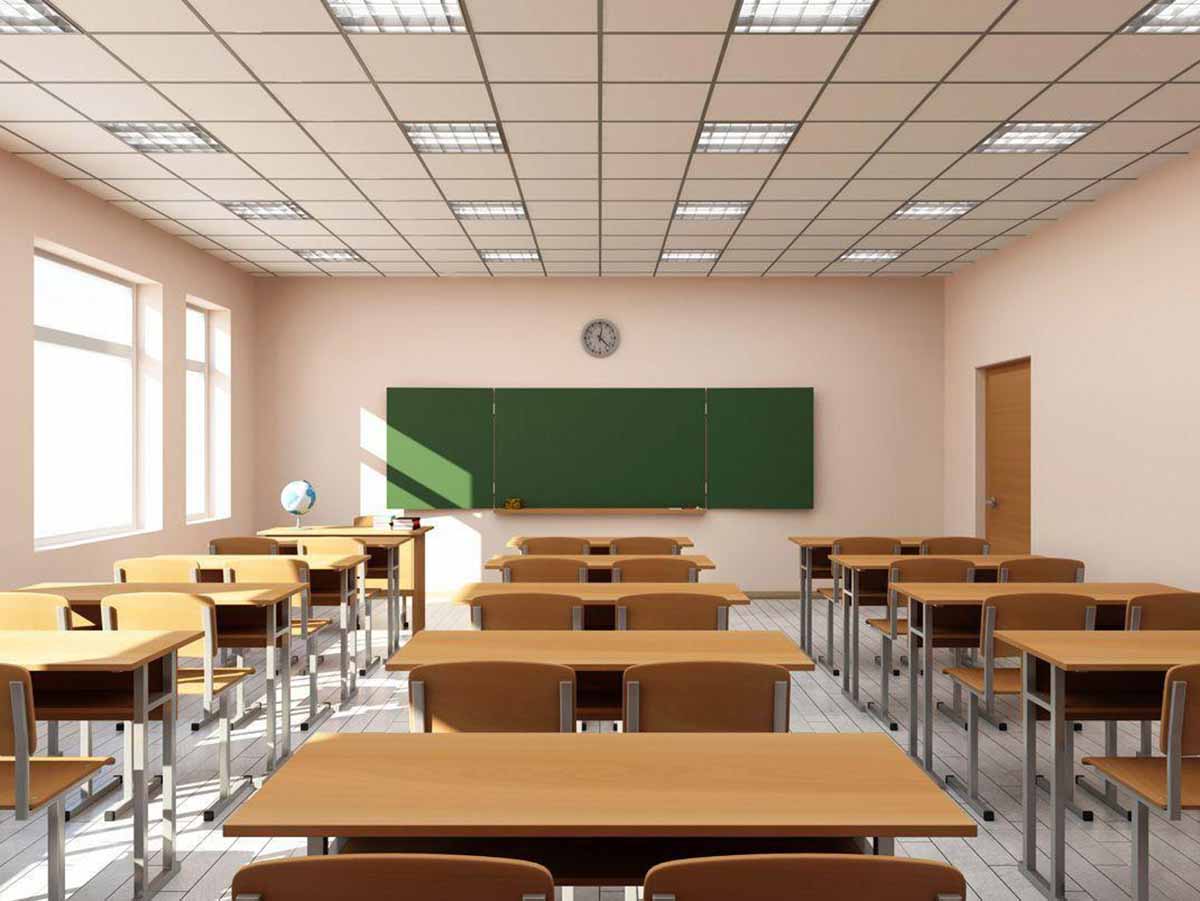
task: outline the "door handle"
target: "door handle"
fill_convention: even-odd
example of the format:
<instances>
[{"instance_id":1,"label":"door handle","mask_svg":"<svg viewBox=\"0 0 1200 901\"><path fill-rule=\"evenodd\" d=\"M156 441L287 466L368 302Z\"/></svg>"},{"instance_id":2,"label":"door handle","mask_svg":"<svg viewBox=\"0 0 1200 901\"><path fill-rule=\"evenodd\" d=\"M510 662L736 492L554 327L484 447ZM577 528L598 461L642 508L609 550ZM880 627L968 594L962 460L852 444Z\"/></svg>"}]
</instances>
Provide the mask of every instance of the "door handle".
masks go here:
<instances>
[{"instance_id":1,"label":"door handle","mask_svg":"<svg viewBox=\"0 0 1200 901\"><path fill-rule=\"evenodd\" d=\"M985 506L990 509L994 509L998 508L999 504L998 499L994 496L988 496L985 500Z\"/></svg>"}]
</instances>

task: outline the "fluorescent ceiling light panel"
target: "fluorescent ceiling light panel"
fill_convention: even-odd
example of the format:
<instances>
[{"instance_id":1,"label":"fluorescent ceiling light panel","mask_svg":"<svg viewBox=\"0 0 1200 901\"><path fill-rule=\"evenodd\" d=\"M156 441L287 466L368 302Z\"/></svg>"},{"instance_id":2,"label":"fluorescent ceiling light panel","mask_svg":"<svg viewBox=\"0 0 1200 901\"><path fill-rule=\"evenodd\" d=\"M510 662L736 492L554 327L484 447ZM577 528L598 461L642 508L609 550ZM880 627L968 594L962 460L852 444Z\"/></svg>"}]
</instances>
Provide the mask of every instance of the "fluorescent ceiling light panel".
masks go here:
<instances>
[{"instance_id":1,"label":"fluorescent ceiling light panel","mask_svg":"<svg viewBox=\"0 0 1200 901\"><path fill-rule=\"evenodd\" d=\"M362 258L355 251L348 249L299 249L294 251L298 255L305 260L312 263L339 263L362 262Z\"/></svg>"},{"instance_id":2,"label":"fluorescent ceiling light panel","mask_svg":"<svg viewBox=\"0 0 1200 901\"><path fill-rule=\"evenodd\" d=\"M897 250L869 249L852 249L844 253L838 260L848 262L887 262L897 259L903 251Z\"/></svg>"},{"instance_id":3,"label":"fluorescent ceiling light panel","mask_svg":"<svg viewBox=\"0 0 1200 901\"><path fill-rule=\"evenodd\" d=\"M523 203L519 201L452 201L448 204L455 216L461 220L522 220L527 218L527 213Z\"/></svg>"},{"instance_id":4,"label":"fluorescent ceiling light panel","mask_svg":"<svg viewBox=\"0 0 1200 901\"><path fill-rule=\"evenodd\" d=\"M1168 2L1152 2L1133 19L1125 28L1125 32L1146 33L1200 33L1200 0L1168 0Z\"/></svg>"},{"instance_id":5,"label":"fluorescent ceiling light panel","mask_svg":"<svg viewBox=\"0 0 1200 901\"><path fill-rule=\"evenodd\" d=\"M664 250L661 255L661 262L708 262L715 261L720 257L720 252L716 250Z\"/></svg>"},{"instance_id":6,"label":"fluorescent ceiling light panel","mask_svg":"<svg viewBox=\"0 0 1200 901\"><path fill-rule=\"evenodd\" d=\"M674 213L675 218L683 220L741 220L746 214L750 206L750 201L684 201L677 204Z\"/></svg>"},{"instance_id":7,"label":"fluorescent ceiling light panel","mask_svg":"<svg viewBox=\"0 0 1200 901\"><path fill-rule=\"evenodd\" d=\"M504 143L496 122L480 122L476 123L403 123L402 126L409 141L418 153L483 153L504 152Z\"/></svg>"},{"instance_id":8,"label":"fluorescent ceiling light panel","mask_svg":"<svg viewBox=\"0 0 1200 901\"><path fill-rule=\"evenodd\" d=\"M310 219L311 217L305 210L293 201L263 201L246 200L223 202L222 205L241 218L248 220L269 220Z\"/></svg>"},{"instance_id":9,"label":"fluorescent ceiling light panel","mask_svg":"<svg viewBox=\"0 0 1200 901\"><path fill-rule=\"evenodd\" d=\"M98 122L100 126L113 135L135 149L145 152L188 153L224 153L230 151L201 126L194 122L183 121L179 122Z\"/></svg>"},{"instance_id":10,"label":"fluorescent ceiling light panel","mask_svg":"<svg viewBox=\"0 0 1200 901\"><path fill-rule=\"evenodd\" d=\"M1100 123L1090 122L1074 123L1012 122L1007 122L997 128L975 147L973 152L992 153L1049 153L1056 152L1072 145L1099 127Z\"/></svg>"},{"instance_id":11,"label":"fluorescent ceiling light panel","mask_svg":"<svg viewBox=\"0 0 1200 901\"><path fill-rule=\"evenodd\" d=\"M479 250L480 257L486 262L535 262L541 260L537 250Z\"/></svg>"},{"instance_id":12,"label":"fluorescent ceiling light panel","mask_svg":"<svg viewBox=\"0 0 1200 901\"><path fill-rule=\"evenodd\" d=\"M734 30L739 33L852 33L859 30L873 6L874 0L742 0Z\"/></svg>"},{"instance_id":13,"label":"fluorescent ceiling light panel","mask_svg":"<svg viewBox=\"0 0 1200 901\"><path fill-rule=\"evenodd\" d=\"M37 33L50 34L79 32L78 28L49 3L32 0L0 0L0 33Z\"/></svg>"},{"instance_id":14,"label":"fluorescent ceiling light panel","mask_svg":"<svg viewBox=\"0 0 1200 901\"><path fill-rule=\"evenodd\" d=\"M705 122L696 146L696 152L707 153L781 153L790 142L798 126L796 122L752 123L733 123Z\"/></svg>"},{"instance_id":15,"label":"fluorescent ceiling light panel","mask_svg":"<svg viewBox=\"0 0 1200 901\"><path fill-rule=\"evenodd\" d=\"M461 33L467 30L459 2L455 0L417 0L413 2L401 2L397 0L324 0L344 31L356 33Z\"/></svg>"},{"instance_id":16,"label":"fluorescent ceiling light panel","mask_svg":"<svg viewBox=\"0 0 1200 901\"><path fill-rule=\"evenodd\" d=\"M969 212L978 205L976 201L908 201L893 213L891 218L901 220L944 220L955 219Z\"/></svg>"}]
</instances>

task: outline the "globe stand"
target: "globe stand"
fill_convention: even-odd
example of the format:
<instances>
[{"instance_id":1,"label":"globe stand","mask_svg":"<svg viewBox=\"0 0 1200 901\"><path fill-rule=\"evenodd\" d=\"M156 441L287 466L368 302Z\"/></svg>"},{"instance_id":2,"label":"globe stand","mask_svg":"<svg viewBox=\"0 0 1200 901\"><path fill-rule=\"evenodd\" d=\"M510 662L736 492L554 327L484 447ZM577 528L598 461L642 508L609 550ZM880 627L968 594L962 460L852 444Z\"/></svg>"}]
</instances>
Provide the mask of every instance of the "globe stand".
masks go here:
<instances>
[{"instance_id":1,"label":"globe stand","mask_svg":"<svg viewBox=\"0 0 1200 901\"><path fill-rule=\"evenodd\" d=\"M302 527L302 517L299 515L295 515L295 527L298 529Z\"/></svg>"}]
</instances>

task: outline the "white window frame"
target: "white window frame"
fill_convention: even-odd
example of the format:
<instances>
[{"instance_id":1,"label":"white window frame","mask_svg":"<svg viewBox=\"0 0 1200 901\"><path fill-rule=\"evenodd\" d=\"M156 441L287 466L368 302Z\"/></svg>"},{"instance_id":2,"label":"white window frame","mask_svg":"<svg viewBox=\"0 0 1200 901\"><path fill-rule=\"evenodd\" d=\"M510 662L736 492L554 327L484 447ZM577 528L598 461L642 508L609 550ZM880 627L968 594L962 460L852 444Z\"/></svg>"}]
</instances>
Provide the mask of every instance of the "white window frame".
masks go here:
<instances>
[{"instance_id":1,"label":"white window frame","mask_svg":"<svg viewBox=\"0 0 1200 901\"><path fill-rule=\"evenodd\" d=\"M107 528L35 537L34 546L37 550L104 539L133 533L140 530L142 519L141 452L140 430L139 363L139 342L140 328L137 284L80 263L38 249L34 255L129 289L131 308L131 345L124 345L43 326L36 325L36 287L34 299L35 310L34 343L42 342L129 359L131 366L131 407L132 453L130 461L132 490L130 522ZM35 495L34 502L36 510L37 499ZM35 457L34 466L39 465Z\"/></svg>"},{"instance_id":2,"label":"white window frame","mask_svg":"<svg viewBox=\"0 0 1200 901\"><path fill-rule=\"evenodd\" d=\"M216 504L214 494L213 422L212 383L214 335L214 324L211 310L194 303L186 303L185 315L184 363L186 371L203 373L204 379L204 402L203 419L205 455L202 476L204 484L204 509L198 513L186 511L188 487L186 481L187 475L185 458L185 518L187 523L203 522L215 517ZM186 311L194 311L204 316L205 347L204 361L193 361L187 355L186 330ZM185 385L185 447L187 426L186 415L186 389Z\"/></svg>"}]
</instances>

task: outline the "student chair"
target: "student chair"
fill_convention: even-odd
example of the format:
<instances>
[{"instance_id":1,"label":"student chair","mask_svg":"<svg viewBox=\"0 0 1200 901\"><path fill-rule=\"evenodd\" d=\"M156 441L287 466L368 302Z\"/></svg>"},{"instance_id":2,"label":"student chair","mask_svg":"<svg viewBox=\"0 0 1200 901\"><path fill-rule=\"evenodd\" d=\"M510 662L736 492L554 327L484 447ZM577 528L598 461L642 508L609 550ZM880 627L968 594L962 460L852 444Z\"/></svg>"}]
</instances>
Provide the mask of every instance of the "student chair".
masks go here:
<instances>
[{"instance_id":1,"label":"student chair","mask_svg":"<svg viewBox=\"0 0 1200 901\"><path fill-rule=\"evenodd\" d=\"M787 732L789 728L790 674L785 668L776 665L741 662L703 661L644 664L627 667L623 676L624 732Z\"/></svg>"},{"instance_id":2,"label":"student chair","mask_svg":"<svg viewBox=\"0 0 1200 901\"><path fill-rule=\"evenodd\" d=\"M350 621L340 624L344 634L357 630L360 603L362 610L368 661L373 658L373 600L386 597L386 588L368 586L370 571L369 563L356 572L357 596L351 605L353 609ZM305 537L298 540L298 553L302 555L369 556L369 551L361 541L352 537L332 536ZM331 590L323 591L313 585L310 577L310 606L326 607L331 606L341 608L339 592ZM366 676L366 668L360 668L359 675ZM386 576L386 567L383 571Z\"/></svg>"},{"instance_id":3,"label":"student chair","mask_svg":"<svg viewBox=\"0 0 1200 901\"><path fill-rule=\"evenodd\" d=\"M232 536L212 539L209 544L209 555L279 555L279 543L274 539L258 536Z\"/></svg>"},{"instance_id":4,"label":"student chair","mask_svg":"<svg viewBox=\"0 0 1200 901\"><path fill-rule=\"evenodd\" d=\"M936 537L924 539L920 544L918 552L922 555L988 555L990 551L990 546L986 539L971 537Z\"/></svg>"},{"instance_id":5,"label":"student chair","mask_svg":"<svg viewBox=\"0 0 1200 901\"><path fill-rule=\"evenodd\" d=\"M547 537L535 537L525 538L519 546L520 553L530 555L586 555L590 553L590 544L586 538L549 536Z\"/></svg>"},{"instance_id":6,"label":"student chair","mask_svg":"<svg viewBox=\"0 0 1200 901\"><path fill-rule=\"evenodd\" d=\"M698 569L691 561L684 559L671 559L667 557L644 557L625 560L612 567L612 582L698 582Z\"/></svg>"},{"instance_id":7,"label":"student chair","mask_svg":"<svg viewBox=\"0 0 1200 901\"><path fill-rule=\"evenodd\" d=\"M385 899L399 896L444 901L552 901L555 895L551 872L537 864L509 859L455 855L372 853L288 858L257 862L243 867L233 876L232 901L327 901L331 898Z\"/></svg>"},{"instance_id":8,"label":"student chair","mask_svg":"<svg viewBox=\"0 0 1200 901\"><path fill-rule=\"evenodd\" d=\"M573 560L556 557L529 556L510 560L502 569L503 582L587 582L587 567Z\"/></svg>"},{"instance_id":9,"label":"student chair","mask_svg":"<svg viewBox=\"0 0 1200 901\"><path fill-rule=\"evenodd\" d=\"M621 630L727 630L729 626L729 604L722 597L704 594L682 593L649 593L625 596L618 601L616 609L616 629Z\"/></svg>"},{"instance_id":10,"label":"student chair","mask_svg":"<svg viewBox=\"0 0 1200 901\"><path fill-rule=\"evenodd\" d=\"M177 667L176 686L179 697L201 697L206 719L216 714L218 725L219 794L217 801L204 812L204 821L211 821L254 786L248 779L240 782L236 790L231 789L231 727L228 697L231 690L240 687L247 678L255 672L251 667L214 667L217 645L216 608L211 599L200 595L162 592L147 592L114 595L104 598L101 605L101 617L104 629L202 631L202 637L178 650L178 656L202 658L202 666L197 668ZM127 723L125 730L124 784L132 788L132 730Z\"/></svg>"},{"instance_id":11,"label":"student chair","mask_svg":"<svg viewBox=\"0 0 1200 901\"><path fill-rule=\"evenodd\" d=\"M850 606L845 597L846 585L838 567L831 564L831 573L835 581L835 587L830 589L818 589L815 595L826 601L827 659L818 654L817 661L825 664L835 676L841 675L841 670L834 665L834 620L833 611L835 604L843 605L843 650L844 662L848 662L850 653L852 625L850 621ZM883 555L901 555L902 544L897 538L861 536L835 538L831 546L831 556L840 554ZM856 588L860 606L879 607L887 605L886 574L865 573ZM852 626L857 641L857 623Z\"/></svg>"},{"instance_id":12,"label":"student chair","mask_svg":"<svg viewBox=\"0 0 1200 901\"><path fill-rule=\"evenodd\" d=\"M575 673L568 667L552 664L511 661L465 661L417 666L409 672L409 732L575 732Z\"/></svg>"},{"instance_id":13,"label":"student chair","mask_svg":"<svg viewBox=\"0 0 1200 901\"><path fill-rule=\"evenodd\" d=\"M114 565L114 581L124 583L193 583L199 581L199 566L198 561L173 557L143 557L118 560Z\"/></svg>"},{"instance_id":14,"label":"student chair","mask_svg":"<svg viewBox=\"0 0 1200 901\"><path fill-rule=\"evenodd\" d=\"M16 821L28 820L32 814L45 808L47 825L48 901L64 901L66 894L65 798L71 792L87 783L104 767L115 763L112 757L34 757L37 747L36 711L30 673L22 667L0 663L0 809L14 811Z\"/></svg>"},{"instance_id":15,"label":"student chair","mask_svg":"<svg viewBox=\"0 0 1200 901\"><path fill-rule=\"evenodd\" d=\"M583 629L583 607L578 598L567 595L529 592L520 594L484 595L471 600L471 619L473 628L481 630L540 630L547 631Z\"/></svg>"},{"instance_id":16,"label":"student chair","mask_svg":"<svg viewBox=\"0 0 1200 901\"><path fill-rule=\"evenodd\" d=\"M1042 557L1030 557L1010 560L1000 565L998 573L998 582L1075 582L1080 583L1084 581L1085 566L1082 561L1064 558Z\"/></svg>"},{"instance_id":17,"label":"student chair","mask_svg":"<svg viewBox=\"0 0 1200 901\"><path fill-rule=\"evenodd\" d=\"M1021 666L997 666L997 661L1004 658L1020 657L1020 651L994 638L997 630L1051 630L1074 631L1095 629L1096 599L1074 594L1029 593L997 595L986 599L982 607L979 646L983 666L955 666L942 670L955 685L968 692L968 780L965 787L956 775L948 773L945 780L949 789L957 794L988 821L994 820L994 812L979 795L979 730L980 706L991 715L997 696L1019 697L1021 693ZM1067 729L1068 756L1073 745L1073 730Z\"/></svg>"},{"instance_id":18,"label":"student chair","mask_svg":"<svg viewBox=\"0 0 1200 901\"><path fill-rule=\"evenodd\" d=\"M611 554L664 555L672 555L681 553L680 545L673 539L668 537L645 536L647 537L627 537L614 539L611 543Z\"/></svg>"},{"instance_id":19,"label":"student chair","mask_svg":"<svg viewBox=\"0 0 1200 901\"><path fill-rule=\"evenodd\" d=\"M885 898L889 901L962 901L967 891L964 876L951 866L937 862L894 857L841 854L764 854L702 858L669 862L653 867L646 876L643 895L645 901L723 901L734 898L743 901L853 901Z\"/></svg>"},{"instance_id":20,"label":"student chair","mask_svg":"<svg viewBox=\"0 0 1200 901\"><path fill-rule=\"evenodd\" d=\"M414 560L414 543L408 542L397 547L396 590L400 605L399 613L401 629L409 629L408 612L408 601L415 593ZM371 589L381 589L386 593L388 586L388 556L385 549L368 548L367 552L372 558L367 567L367 577L366 588ZM357 528L376 528L376 515L358 515L353 518L353 526Z\"/></svg>"},{"instance_id":21,"label":"student chair","mask_svg":"<svg viewBox=\"0 0 1200 901\"><path fill-rule=\"evenodd\" d=\"M1166 674L1161 708L1160 751L1166 756L1158 757L1089 756L1082 759L1084 764L1092 767L1108 781L1122 786L1134 796L1132 867L1132 886L1135 901L1148 901L1150 894L1149 863L1149 806L1165 811L1171 821L1181 820L1181 811L1200 809L1200 663L1172 667Z\"/></svg>"},{"instance_id":22,"label":"student chair","mask_svg":"<svg viewBox=\"0 0 1200 901\"><path fill-rule=\"evenodd\" d=\"M899 670L893 667L894 643L908 636L908 620L899 618L899 612L907 603L888 588L887 597L888 616L866 619L867 626L879 632L882 640L880 697L878 716L895 732L899 724L890 718L890 676L899 676ZM907 582L945 582L949 583L974 582L975 568L968 562L929 556L915 556L893 562L888 573L888 583ZM976 632L964 635L945 628L938 634L929 638L934 647L953 647L957 664L963 643L974 643ZM956 690L954 710L960 707L958 692Z\"/></svg>"}]
</instances>

